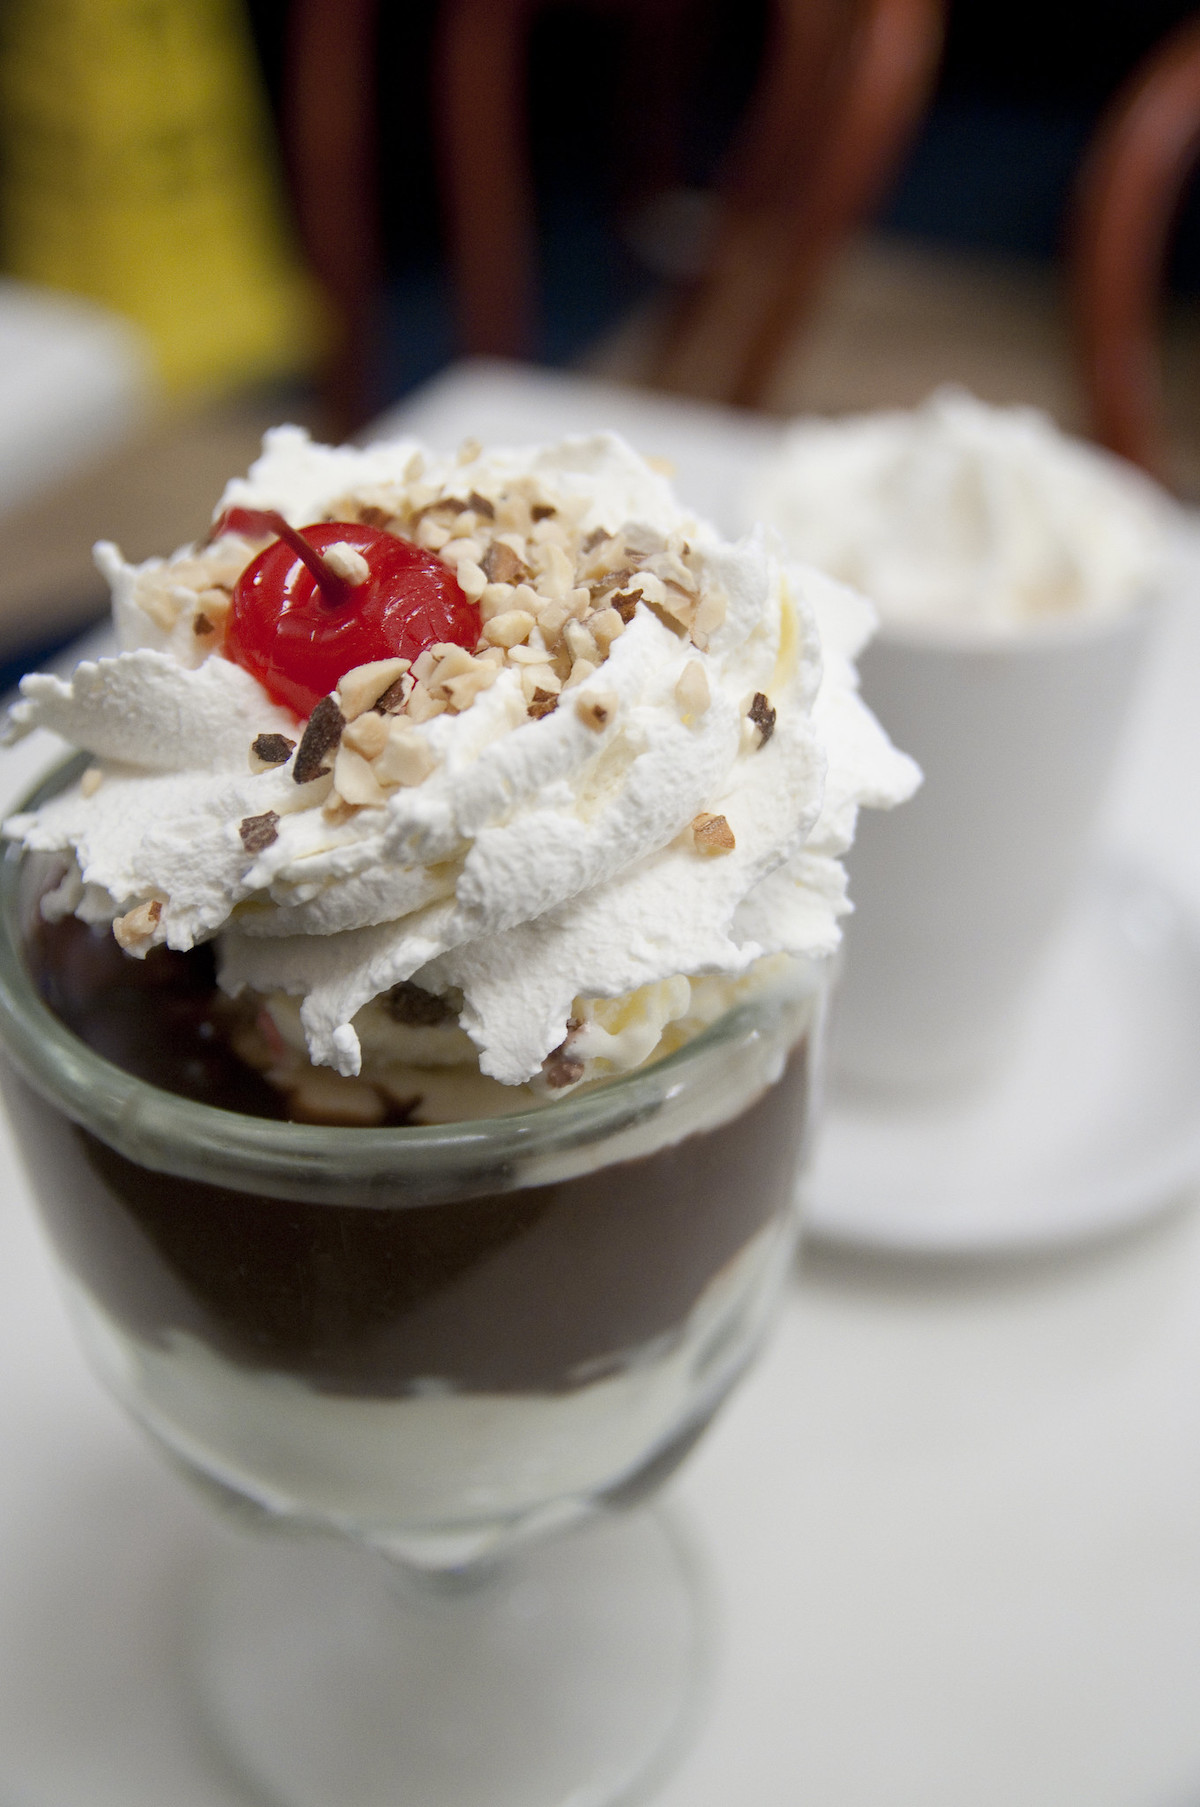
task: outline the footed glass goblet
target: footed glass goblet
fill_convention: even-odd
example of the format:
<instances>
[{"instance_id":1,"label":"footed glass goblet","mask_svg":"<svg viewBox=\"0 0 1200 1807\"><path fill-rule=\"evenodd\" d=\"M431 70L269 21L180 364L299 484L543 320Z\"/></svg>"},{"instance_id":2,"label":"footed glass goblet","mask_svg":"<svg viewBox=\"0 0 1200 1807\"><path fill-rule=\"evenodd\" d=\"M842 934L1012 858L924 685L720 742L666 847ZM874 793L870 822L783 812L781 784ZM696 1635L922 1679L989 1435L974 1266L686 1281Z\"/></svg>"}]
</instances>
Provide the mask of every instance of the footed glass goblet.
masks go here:
<instances>
[{"instance_id":1,"label":"footed glass goblet","mask_svg":"<svg viewBox=\"0 0 1200 1807\"><path fill-rule=\"evenodd\" d=\"M808 1120L823 1009L822 971L793 961L696 1039L655 1064L532 1112L428 1128L333 1128L278 1121L203 1104L137 1079L67 1027L45 1004L29 948L47 873L36 857L0 867L0 1011L6 1103L85 1349L100 1377L174 1461L209 1492L286 1537L251 1537L199 1601L195 1650L208 1713L230 1759L266 1798L294 1807L593 1806L630 1799L661 1775L687 1734L705 1658L704 1613L688 1548L658 1513L631 1511L675 1469L744 1370L766 1331L794 1248L793 1183Z\"/></svg>"}]
</instances>

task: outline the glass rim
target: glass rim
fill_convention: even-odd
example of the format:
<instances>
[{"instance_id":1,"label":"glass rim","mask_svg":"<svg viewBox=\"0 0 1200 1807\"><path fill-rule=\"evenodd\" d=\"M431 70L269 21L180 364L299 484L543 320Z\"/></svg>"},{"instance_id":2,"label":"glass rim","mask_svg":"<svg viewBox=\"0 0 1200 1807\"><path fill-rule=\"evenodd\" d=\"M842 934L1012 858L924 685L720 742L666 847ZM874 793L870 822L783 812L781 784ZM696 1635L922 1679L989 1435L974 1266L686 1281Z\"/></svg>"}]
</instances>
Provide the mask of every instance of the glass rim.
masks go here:
<instances>
[{"instance_id":1,"label":"glass rim","mask_svg":"<svg viewBox=\"0 0 1200 1807\"><path fill-rule=\"evenodd\" d=\"M388 1169L413 1177L471 1158L494 1173L536 1154L564 1153L639 1123L686 1089L685 1071L759 1038L764 996L817 992L826 963L794 958L795 983L755 992L668 1056L563 1099L511 1114L432 1125L359 1127L307 1124L243 1114L169 1092L124 1070L93 1049L55 1015L40 995L23 955L20 886L25 851L9 842L0 858L0 1051L40 1096L119 1153L143 1167L170 1174L195 1175L198 1164L212 1183L294 1197L297 1183L319 1187L373 1177ZM44 777L8 815L37 807L71 782L88 761L78 754Z\"/></svg>"}]
</instances>

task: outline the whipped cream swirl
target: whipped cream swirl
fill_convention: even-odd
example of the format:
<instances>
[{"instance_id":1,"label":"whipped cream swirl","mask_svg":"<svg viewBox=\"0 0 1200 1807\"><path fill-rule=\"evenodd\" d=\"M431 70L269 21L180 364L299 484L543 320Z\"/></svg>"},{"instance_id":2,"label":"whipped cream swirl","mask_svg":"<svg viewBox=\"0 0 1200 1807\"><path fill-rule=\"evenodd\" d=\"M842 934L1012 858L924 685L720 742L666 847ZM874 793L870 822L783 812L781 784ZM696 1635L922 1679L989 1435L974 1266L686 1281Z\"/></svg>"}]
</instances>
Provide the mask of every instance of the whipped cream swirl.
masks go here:
<instances>
[{"instance_id":1,"label":"whipped cream swirl","mask_svg":"<svg viewBox=\"0 0 1200 1807\"><path fill-rule=\"evenodd\" d=\"M887 623L943 623L994 632L1011 632L1045 619L1116 612L1137 602L1161 582L1167 561L1171 506L1163 491L1130 465L1060 432L1047 416L1029 407L992 407L953 387L938 389L920 408L831 420L797 420L746 494L746 516L775 526L792 552L869 594Z\"/></svg>"},{"instance_id":2,"label":"whipped cream swirl","mask_svg":"<svg viewBox=\"0 0 1200 1807\"><path fill-rule=\"evenodd\" d=\"M218 937L221 986L294 996L311 1058L349 1075L361 1069L358 1012L404 980L454 1000L485 1074L513 1086L532 1078L568 1035L581 1000L610 1000L687 975L738 977L770 954L829 954L846 904L842 864L859 805L899 802L918 780L859 699L852 659L874 624L869 604L816 571L783 563L760 532L731 546L679 504L666 481L614 435L599 435L528 450L436 456L408 440L335 450L286 427L269 434L262 457L221 502L279 511L290 521L387 519L450 561L480 604L498 646L419 659L401 687L398 765L369 764L383 728L358 734L359 752L303 783L294 772L300 724L219 648L229 590L257 547L235 535L133 568L105 545L97 557L112 585L119 655L79 666L71 678L26 677L12 729L50 728L93 756L82 782L4 830L30 849L70 853L73 866L43 908L114 924L131 953ZM619 1045L619 1021L592 1008L593 1035ZM488 534L506 537L511 558L482 549Z\"/></svg>"}]
</instances>

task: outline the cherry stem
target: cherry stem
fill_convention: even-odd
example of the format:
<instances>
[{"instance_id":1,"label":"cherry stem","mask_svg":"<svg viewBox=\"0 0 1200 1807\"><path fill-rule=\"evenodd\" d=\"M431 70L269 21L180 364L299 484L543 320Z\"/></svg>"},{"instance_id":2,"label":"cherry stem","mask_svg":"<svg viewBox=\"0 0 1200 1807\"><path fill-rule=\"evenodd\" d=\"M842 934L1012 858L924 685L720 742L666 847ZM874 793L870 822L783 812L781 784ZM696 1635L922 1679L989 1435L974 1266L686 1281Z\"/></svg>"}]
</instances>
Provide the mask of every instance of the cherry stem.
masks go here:
<instances>
[{"instance_id":1,"label":"cherry stem","mask_svg":"<svg viewBox=\"0 0 1200 1807\"><path fill-rule=\"evenodd\" d=\"M268 533L273 534L291 548L311 572L324 600L330 605L341 606L350 601L355 587L334 570L314 547L276 511L234 506L226 511L215 523L211 537L215 539L227 531L253 537Z\"/></svg>"}]
</instances>

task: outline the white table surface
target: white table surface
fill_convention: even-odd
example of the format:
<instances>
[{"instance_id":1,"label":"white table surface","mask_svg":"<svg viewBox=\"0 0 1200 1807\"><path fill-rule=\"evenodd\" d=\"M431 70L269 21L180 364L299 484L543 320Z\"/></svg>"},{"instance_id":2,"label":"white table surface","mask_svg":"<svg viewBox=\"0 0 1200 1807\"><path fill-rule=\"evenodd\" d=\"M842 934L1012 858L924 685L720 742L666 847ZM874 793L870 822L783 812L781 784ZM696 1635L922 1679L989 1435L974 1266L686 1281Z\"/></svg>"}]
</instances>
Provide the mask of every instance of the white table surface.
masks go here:
<instances>
[{"instance_id":1,"label":"white table surface","mask_svg":"<svg viewBox=\"0 0 1200 1807\"><path fill-rule=\"evenodd\" d=\"M772 1349L674 1485L708 1552L725 1614L722 1663L707 1729L659 1800L674 1807L1176 1807L1200 1801L1200 1215L1185 1202L1121 1242L1029 1264L886 1263L822 1253L807 1260ZM186 1575L228 1534L159 1461L90 1379L74 1346L7 1141L0 1140L0 1802L5 1807L232 1807L239 1800L203 1743L179 1674ZM758 423L555 378L520 380L499 366L455 370L405 410L405 423L446 444L468 433L517 439L610 422L676 463L681 490L731 527L735 485L772 429ZM1106 827L1106 837L1200 905L1200 607L1180 605L1164 625ZM9 802L39 753L25 746L0 760L0 788Z\"/></svg>"}]
</instances>

